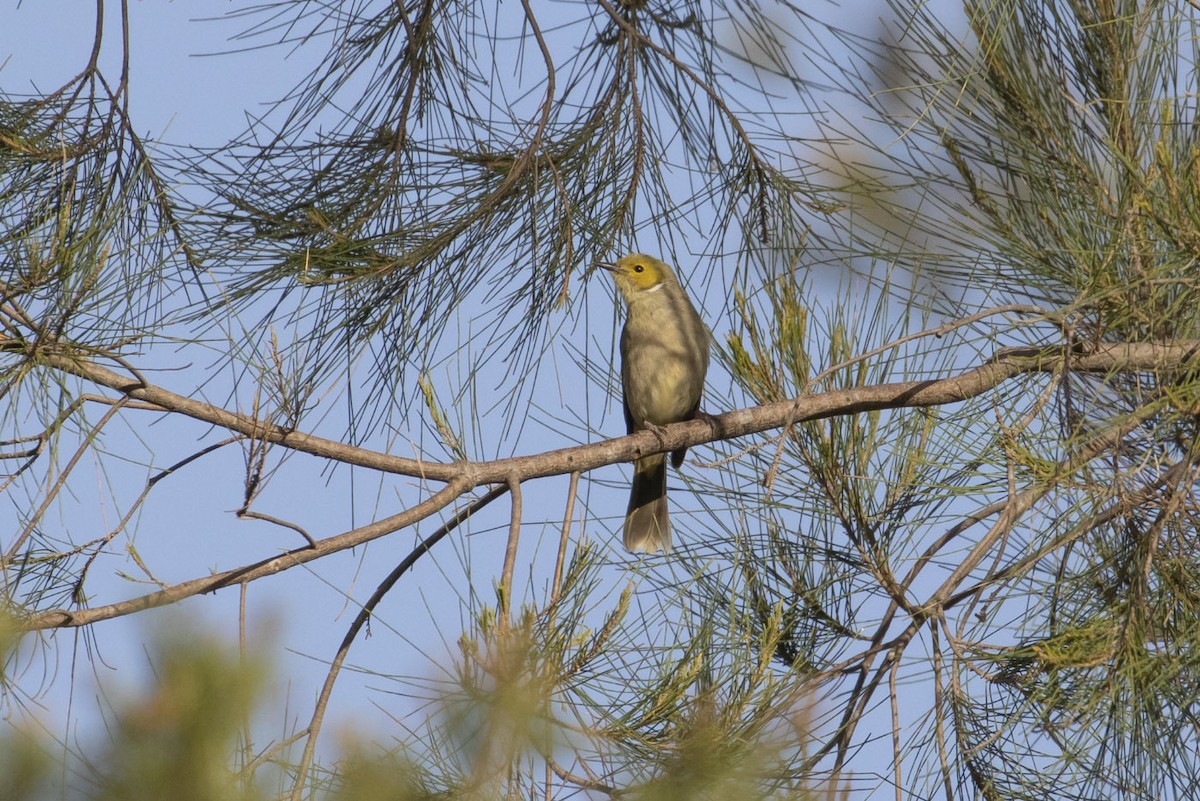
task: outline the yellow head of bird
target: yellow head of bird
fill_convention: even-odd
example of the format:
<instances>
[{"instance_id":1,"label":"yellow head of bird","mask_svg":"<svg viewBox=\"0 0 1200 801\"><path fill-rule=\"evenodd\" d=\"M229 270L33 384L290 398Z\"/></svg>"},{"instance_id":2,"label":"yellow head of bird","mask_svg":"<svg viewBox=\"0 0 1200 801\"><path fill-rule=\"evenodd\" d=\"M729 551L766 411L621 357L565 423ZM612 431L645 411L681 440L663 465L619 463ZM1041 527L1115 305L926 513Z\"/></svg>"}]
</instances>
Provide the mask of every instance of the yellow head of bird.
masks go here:
<instances>
[{"instance_id":1,"label":"yellow head of bird","mask_svg":"<svg viewBox=\"0 0 1200 801\"><path fill-rule=\"evenodd\" d=\"M613 265L600 265L614 274L616 285L626 302L631 302L634 297L641 293L658 289L667 283L673 283L675 279L670 267L663 262L645 254L635 253L622 257Z\"/></svg>"}]
</instances>

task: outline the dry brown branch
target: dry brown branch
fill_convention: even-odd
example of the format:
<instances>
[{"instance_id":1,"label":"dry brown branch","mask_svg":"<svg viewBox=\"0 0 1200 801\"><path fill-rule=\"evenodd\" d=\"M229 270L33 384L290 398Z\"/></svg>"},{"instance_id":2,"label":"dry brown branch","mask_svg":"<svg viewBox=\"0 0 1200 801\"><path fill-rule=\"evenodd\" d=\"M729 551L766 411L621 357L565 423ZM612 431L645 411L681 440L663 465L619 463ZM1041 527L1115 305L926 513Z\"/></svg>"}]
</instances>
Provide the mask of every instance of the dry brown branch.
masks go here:
<instances>
[{"instance_id":1,"label":"dry brown branch","mask_svg":"<svg viewBox=\"0 0 1200 801\"><path fill-rule=\"evenodd\" d=\"M947 378L866 386L821 393L671 425L658 432L642 432L596 443L487 462L434 463L394 456L295 431L130 379L83 358L39 350L38 359L45 364L165 409L302 452L377 470L448 482L441 489L413 507L379 521L315 542L315 546L298 549L231 570L187 581L140 597L83 611L51 610L31 615L22 622L29 629L80 626L175 602L190 596L257 579L369 541L418 522L478 486L587 471L646 455L767 431L789 423L878 410L944 405L975 397L1016 376L1029 373L1085 372L1106 373L1176 369L1196 363L1200 342L1104 344L1085 352L1065 352L1061 349L1017 348L1004 350L984 364ZM928 603L930 610L945 603L968 570L964 564ZM996 535L1035 500L1030 496L1012 500L998 522ZM984 543L971 557L987 550Z\"/></svg>"},{"instance_id":2,"label":"dry brown branch","mask_svg":"<svg viewBox=\"0 0 1200 801\"><path fill-rule=\"evenodd\" d=\"M521 480L585 471L638 457L771 430L792 421L799 422L870 411L943 405L977 396L1022 373L1053 373L1063 370L1102 373L1177 369L1200 361L1200 340L1169 343L1103 343L1085 352L1064 353L1061 349L1024 347L1004 349L986 363L946 378L881 384L818 393L667 426L660 432L641 432L597 443L486 462L434 462L395 456L296 431L130 379L93 362L68 355L39 352L38 359L45 364L173 412L303 452L348 464L430 480L466 483L471 487L508 481L511 475Z\"/></svg>"}]
</instances>

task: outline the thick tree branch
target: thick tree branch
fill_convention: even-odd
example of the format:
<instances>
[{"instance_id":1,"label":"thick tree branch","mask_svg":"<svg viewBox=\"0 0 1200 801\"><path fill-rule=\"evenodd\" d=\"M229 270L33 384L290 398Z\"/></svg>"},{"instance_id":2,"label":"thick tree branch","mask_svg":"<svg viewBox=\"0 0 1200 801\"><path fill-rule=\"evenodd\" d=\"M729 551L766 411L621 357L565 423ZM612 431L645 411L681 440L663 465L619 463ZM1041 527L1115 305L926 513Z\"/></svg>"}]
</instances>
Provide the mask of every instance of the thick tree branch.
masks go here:
<instances>
[{"instance_id":1,"label":"thick tree branch","mask_svg":"<svg viewBox=\"0 0 1200 801\"><path fill-rule=\"evenodd\" d=\"M944 405L975 397L1022 373L1069 371L1098 373L1167 370L1200 364L1200 341L1102 344L1085 351L1065 353L1059 348L1006 348L984 364L947 378L880 384L819 393L667 426L660 432L641 432L596 443L486 462L434 462L396 456L297 431L193 399L120 374L77 355L39 350L37 357L41 363L174 412L299 451L348 464L430 480L463 482L470 488L482 485L585 471L647 455L767 431L791 423L878 410ZM0 339L0 351L13 344Z\"/></svg>"}]
</instances>

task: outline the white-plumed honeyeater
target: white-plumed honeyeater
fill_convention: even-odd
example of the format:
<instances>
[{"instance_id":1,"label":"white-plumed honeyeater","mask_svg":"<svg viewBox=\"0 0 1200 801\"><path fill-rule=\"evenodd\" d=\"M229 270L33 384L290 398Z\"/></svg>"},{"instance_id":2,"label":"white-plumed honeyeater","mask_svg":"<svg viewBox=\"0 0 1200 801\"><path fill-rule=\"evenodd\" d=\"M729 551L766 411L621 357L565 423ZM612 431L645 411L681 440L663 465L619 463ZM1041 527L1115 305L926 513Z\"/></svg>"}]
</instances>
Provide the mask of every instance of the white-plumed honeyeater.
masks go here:
<instances>
[{"instance_id":1,"label":"white-plumed honeyeater","mask_svg":"<svg viewBox=\"0 0 1200 801\"><path fill-rule=\"evenodd\" d=\"M628 434L694 418L699 407L709 360L709 333L667 263L643 254L631 254L610 265L601 265L614 274L616 285L626 304L628 311L620 342L624 409ZM669 551L672 542L667 503L665 453L636 459L629 504L624 523L624 546L631 552ZM684 462L685 448L671 452L672 464L677 468Z\"/></svg>"}]
</instances>

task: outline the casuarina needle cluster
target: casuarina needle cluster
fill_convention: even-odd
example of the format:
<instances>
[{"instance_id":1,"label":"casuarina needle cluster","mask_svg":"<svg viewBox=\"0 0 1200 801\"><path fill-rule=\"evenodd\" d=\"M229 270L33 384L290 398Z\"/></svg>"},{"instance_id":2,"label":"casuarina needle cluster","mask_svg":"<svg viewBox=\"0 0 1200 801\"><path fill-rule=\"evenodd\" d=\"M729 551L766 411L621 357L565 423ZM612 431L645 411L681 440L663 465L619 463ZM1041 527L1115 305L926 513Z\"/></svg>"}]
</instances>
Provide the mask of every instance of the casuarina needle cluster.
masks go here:
<instances>
[{"instance_id":1,"label":"casuarina needle cluster","mask_svg":"<svg viewBox=\"0 0 1200 801\"><path fill-rule=\"evenodd\" d=\"M699 407L709 360L709 333L668 264L645 254L631 254L604 268L612 272L628 311L620 342L625 417L628 433L652 429L694 418ZM666 495L666 472L665 453L636 459L629 504L624 524L624 545L630 552L668 551L672 543ZM671 453L672 464L677 468L683 463L686 447Z\"/></svg>"}]
</instances>

